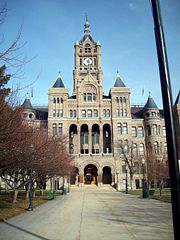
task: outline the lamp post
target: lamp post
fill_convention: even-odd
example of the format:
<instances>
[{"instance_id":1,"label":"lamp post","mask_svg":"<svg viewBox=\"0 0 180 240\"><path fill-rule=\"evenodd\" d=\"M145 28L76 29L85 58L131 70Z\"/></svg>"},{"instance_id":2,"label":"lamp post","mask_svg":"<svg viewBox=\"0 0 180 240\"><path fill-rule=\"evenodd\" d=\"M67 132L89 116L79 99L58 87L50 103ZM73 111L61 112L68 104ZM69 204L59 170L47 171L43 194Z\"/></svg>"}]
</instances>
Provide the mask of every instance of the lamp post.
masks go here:
<instances>
[{"instance_id":1,"label":"lamp post","mask_svg":"<svg viewBox=\"0 0 180 240\"><path fill-rule=\"evenodd\" d=\"M145 168L144 170L145 164L145 160L146 159L142 158L142 172L143 176L142 183L142 197L145 198Z\"/></svg>"},{"instance_id":2,"label":"lamp post","mask_svg":"<svg viewBox=\"0 0 180 240\"><path fill-rule=\"evenodd\" d=\"M32 177L32 168L30 168L29 171L29 206L27 210L29 211L33 211L32 196L33 198L33 190L32 192L33 189L32 184L33 186Z\"/></svg>"},{"instance_id":3,"label":"lamp post","mask_svg":"<svg viewBox=\"0 0 180 240\"><path fill-rule=\"evenodd\" d=\"M126 176L126 180L125 189L125 193L128 194L128 176L127 175L128 171L128 167L126 163L126 170L125 168Z\"/></svg>"}]
</instances>

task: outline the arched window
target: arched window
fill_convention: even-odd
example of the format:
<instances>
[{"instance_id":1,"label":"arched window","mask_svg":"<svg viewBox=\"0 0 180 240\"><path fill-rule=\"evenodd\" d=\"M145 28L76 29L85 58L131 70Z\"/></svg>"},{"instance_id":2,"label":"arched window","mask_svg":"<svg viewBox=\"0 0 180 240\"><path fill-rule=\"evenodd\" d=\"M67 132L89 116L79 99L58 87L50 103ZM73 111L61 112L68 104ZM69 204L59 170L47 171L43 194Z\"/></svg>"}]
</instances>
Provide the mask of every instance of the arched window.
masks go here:
<instances>
[{"instance_id":1,"label":"arched window","mask_svg":"<svg viewBox=\"0 0 180 240\"><path fill-rule=\"evenodd\" d=\"M142 157L144 154L144 144L142 143L140 143L139 148L139 153Z\"/></svg>"},{"instance_id":2,"label":"arched window","mask_svg":"<svg viewBox=\"0 0 180 240\"><path fill-rule=\"evenodd\" d=\"M61 98L61 103L63 103L63 98Z\"/></svg>"},{"instance_id":3,"label":"arched window","mask_svg":"<svg viewBox=\"0 0 180 240\"><path fill-rule=\"evenodd\" d=\"M74 118L76 118L76 110L74 110Z\"/></svg>"},{"instance_id":4,"label":"arched window","mask_svg":"<svg viewBox=\"0 0 180 240\"><path fill-rule=\"evenodd\" d=\"M59 103L59 96L57 99L57 103Z\"/></svg>"},{"instance_id":5,"label":"arched window","mask_svg":"<svg viewBox=\"0 0 180 240\"><path fill-rule=\"evenodd\" d=\"M122 97L120 97L120 103L122 103Z\"/></svg>"},{"instance_id":6,"label":"arched window","mask_svg":"<svg viewBox=\"0 0 180 240\"><path fill-rule=\"evenodd\" d=\"M98 116L98 110L94 110L94 118L97 118Z\"/></svg>"},{"instance_id":7,"label":"arched window","mask_svg":"<svg viewBox=\"0 0 180 240\"><path fill-rule=\"evenodd\" d=\"M159 143L158 142L154 142L154 152L157 154L159 154Z\"/></svg>"},{"instance_id":8,"label":"arched window","mask_svg":"<svg viewBox=\"0 0 180 240\"><path fill-rule=\"evenodd\" d=\"M58 128L59 135L62 135L63 131L63 128L61 123L60 122L58 127L59 129Z\"/></svg>"},{"instance_id":9,"label":"arched window","mask_svg":"<svg viewBox=\"0 0 180 240\"><path fill-rule=\"evenodd\" d=\"M157 133L157 125L153 124L152 131L153 131L153 135L157 135L158 131Z\"/></svg>"},{"instance_id":10,"label":"arched window","mask_svg":"<svg viewBox=\"0 0 180 240\"><path fill-rule=\"evenodd\" d=\"M82 118L86 118L86 110L82 110Z\"/></svg>"},{"instance_id":11,"label":"arched window","mask_svg":"<svg viewBox=\"0 0 180 240\"><path fill-rule=\"evenodd\" d=\"M127 123L123 123L123 132L124 134L128 134L128 128Z\"/></svg>"},{"instance_id":12,"label":"arched window","mask_svg":"<svg viewBox=\"0 0 180 240\"><path fill-rule=\"evenodd\" d=\"M106 117L110 117L110 111L109 108L106 112Z\"/></svg>"},{"instance_id":13,"label":"arched window","mask_svg":"<svg viewBox=\"0 0 180 240\"><path fill-rule=\"evenodd\" d=\"M106 117L106 110L104 108L103 113L103 117Z\"/></svg>"},{"instance_id":14,"label":"arched window","mask_svg":"<svg viewBox=\"0 0 180 240\"><path fill-rule=\"evenodd\" d=\"M56 98L54 96L53 101L53 103L56 103Z\"/></svg>"},{"instance_id":15,"label":"arched window","mask_svg":"<svg viewBox=\"0 0 180 240\"><path fill-rule=\"evenodd\" d=\"M137 131L136 127L132 127L132 137L137 137Z\"/></svg>"},{"instance_id":16,"label":"arched window","mask_svg":"<svg viewBox=\"0 0 180 240\"><path fill-rule=\"evenodd\" d=\"M126 103L126 98L124 96L123 99L124 103Z\"/></svg>"},{"instance_id":17,"label":"arched window","mask_svg":"<svg viewBox=\"0 0 180 240\"><path fill-rule=\"evenodd\" d=\"M53 117L56 117L56 110L54 108L53 113Z\"/></svg>"}]
</instances>

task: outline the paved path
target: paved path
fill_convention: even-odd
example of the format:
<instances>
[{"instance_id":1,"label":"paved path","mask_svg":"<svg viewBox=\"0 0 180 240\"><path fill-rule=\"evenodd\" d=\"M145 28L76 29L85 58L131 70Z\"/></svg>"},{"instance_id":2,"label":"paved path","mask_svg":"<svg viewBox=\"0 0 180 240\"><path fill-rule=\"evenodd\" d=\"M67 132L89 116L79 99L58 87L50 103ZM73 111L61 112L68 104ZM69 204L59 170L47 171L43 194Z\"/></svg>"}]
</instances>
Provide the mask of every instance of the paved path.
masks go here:
<instances>
[{"instance_id":1,"label":"paved path","mask_svg":"<svg viewBox=\"0 0 180 240\"><path fill-rule=\"evenodd\" d=\"M89 186L81 188L74 188L71 192L64 196L61 196L37 208L32 212L27 212L10 219L10 220L0 223L0 240L36 240L40 239L45 240L129 240L173 240L172 224L171 209L171 205L169 204L150 199L143 199L128 194L118 193L107 188L101 189L96 187Z\"/></svg>"}]
</instances>

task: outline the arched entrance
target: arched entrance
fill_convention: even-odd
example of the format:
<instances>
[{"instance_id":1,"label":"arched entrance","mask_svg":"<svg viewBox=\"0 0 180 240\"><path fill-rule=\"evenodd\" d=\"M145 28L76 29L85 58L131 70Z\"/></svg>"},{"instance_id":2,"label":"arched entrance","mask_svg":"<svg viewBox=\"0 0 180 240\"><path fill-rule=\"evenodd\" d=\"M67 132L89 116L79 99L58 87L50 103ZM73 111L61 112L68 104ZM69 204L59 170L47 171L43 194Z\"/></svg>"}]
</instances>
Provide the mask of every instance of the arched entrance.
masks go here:
<instances>
[{"instance_id":1,"label":"arched entrance","mask_svg":"<svg viewBox=\"0 0 180 240\"><path fill-rule=\"evenodd\" d=\"M91 164L90 164L86 166L84 170L84 184L97 184L97 167L95 165Z\"/></svg>"},{"instance_id":2,"label":"arched entrance","mask_svg":"<svg viewBox=\"0 0 180 240\"><path fill-rule=\"evenodd\" d=\"M112 183L112 179L111 168L107 166L103 168L103 184L111 184Z\"/></svg>"}]
</instances>

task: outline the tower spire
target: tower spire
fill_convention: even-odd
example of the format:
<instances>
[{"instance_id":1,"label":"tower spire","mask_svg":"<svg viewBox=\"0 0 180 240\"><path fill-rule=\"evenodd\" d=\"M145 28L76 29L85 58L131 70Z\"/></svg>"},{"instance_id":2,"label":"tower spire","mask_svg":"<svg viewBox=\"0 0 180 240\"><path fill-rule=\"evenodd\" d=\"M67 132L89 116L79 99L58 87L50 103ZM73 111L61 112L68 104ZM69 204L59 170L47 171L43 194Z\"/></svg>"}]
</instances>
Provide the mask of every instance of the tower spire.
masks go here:
<instances>
[{"instance_id":1,"label":"tower spire","mask_svg":"<svg viewBox=\"0 0 180 240\"><path fill-rule=\"evenodd\" d=\"M90 25L88 21L88 17L86 14L86 21L84 27L85 27L84 30L84 34L86 35L90 35Z\"/></svg>"}]
</instances>

